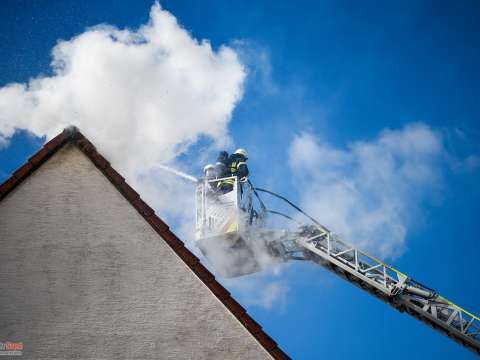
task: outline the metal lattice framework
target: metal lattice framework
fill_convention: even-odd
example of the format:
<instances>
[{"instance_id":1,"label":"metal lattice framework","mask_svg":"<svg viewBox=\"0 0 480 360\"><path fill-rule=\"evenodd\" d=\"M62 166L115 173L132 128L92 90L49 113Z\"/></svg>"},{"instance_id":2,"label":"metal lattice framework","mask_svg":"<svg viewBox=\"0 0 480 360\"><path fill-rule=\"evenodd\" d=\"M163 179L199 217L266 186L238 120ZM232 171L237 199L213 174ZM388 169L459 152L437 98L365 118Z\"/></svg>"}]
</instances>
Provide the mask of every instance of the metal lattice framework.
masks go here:
<instances>
[{"instance_id":1,"label":"metal lattice framework","mask_svg":"<svg viewBox=\"0 0 480 360\"><path fill-rule=\"evenodd\" d=\"M304 258L318 263L360 287L401 311L406 312L442 332L476 353L480 355L480 319L428 288L415 281L405 274L399 271L380 260L362 251L340 239L322 226L311 226L310 236L305 237L305 233L295 237L288 244L283 244L287 254L293 255L303 250Z\"/></svg>"},{"instance_id":2,"label":"metal lattice framework","mask_svg":"<svg viewBox=\"0 0 480 360\"><path fill-rule=\"evenodd\" d=\"M308 260L319 264L392 306L402 312L406 312L455 340L480 355L480 319L447 299L436 292L382 261L344 241L287 199L269 190L256 188L249 182L239 183L237 177L230 177L234 182L233 190L226 193L216 193L211 185L224 179L207 180L197 186L197 245L201 243L206 235L214 236L217 243L223 238L228 239L232 234L243 240L243 247L250 247L252 241L263 242L273 257L285 260ZM311 225L302 224L295 219L285 214L267 209L256 191L268 193L285 201L311 221ZM279 215L294 221L299 225L296 231L284 230L277 232L264 228L265 217L269 213ZM237 276L261 270L261 266L257 264L246 271L242 271L229 275ZM255 252L250 252L248 256L241 257L241 262L248 258L255 263ZM253 195L259 200L260 209L256 211L253 204ZM241 250L238 245L235 252L229 252L230 259ZM229 224L236 224L235 231L231 232Z\"/></svg>"}]
</instances>

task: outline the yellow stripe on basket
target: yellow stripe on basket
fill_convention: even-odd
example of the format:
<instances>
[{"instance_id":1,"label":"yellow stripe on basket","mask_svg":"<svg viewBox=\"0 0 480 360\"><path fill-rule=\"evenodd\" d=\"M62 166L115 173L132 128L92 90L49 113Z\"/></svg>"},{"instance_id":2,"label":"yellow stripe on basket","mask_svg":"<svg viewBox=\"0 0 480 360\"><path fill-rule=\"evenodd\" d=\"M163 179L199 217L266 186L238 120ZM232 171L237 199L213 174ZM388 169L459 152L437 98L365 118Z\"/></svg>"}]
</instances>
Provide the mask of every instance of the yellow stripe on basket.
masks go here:
<instances>
[{"instance_id":1,"label":"yellow stripe on basket","mask_svg":"<svg viewBox=\"0 0 480 360\"><path fill-rule=\"evenodd\" d=\"M234 218L225 225L227 226L224 226L224 233L227 233L237 231L237 223L235 218Z\"/></svg>"}]
</instances>

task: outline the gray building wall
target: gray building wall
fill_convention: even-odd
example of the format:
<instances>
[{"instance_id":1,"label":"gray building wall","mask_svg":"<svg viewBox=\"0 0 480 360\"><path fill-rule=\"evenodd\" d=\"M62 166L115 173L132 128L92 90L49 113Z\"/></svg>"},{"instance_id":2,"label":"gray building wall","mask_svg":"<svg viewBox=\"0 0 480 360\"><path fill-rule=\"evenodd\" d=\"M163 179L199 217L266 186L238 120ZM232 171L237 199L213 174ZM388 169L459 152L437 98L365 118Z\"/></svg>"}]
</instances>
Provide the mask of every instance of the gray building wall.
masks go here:
<instances>
[{"instance_id":1,"label":"gray building wall","mask_svg":"<svg viewBox=\"0 0 480 360\"><path fill-rule=\"evenodd\" d=\"M24 358L45 359L270 359L269 355L225 307L193 273L136 211L81 152L74 145L67 145L0 202L0 341L24 342Z\"/></svg>"}]
</instances>

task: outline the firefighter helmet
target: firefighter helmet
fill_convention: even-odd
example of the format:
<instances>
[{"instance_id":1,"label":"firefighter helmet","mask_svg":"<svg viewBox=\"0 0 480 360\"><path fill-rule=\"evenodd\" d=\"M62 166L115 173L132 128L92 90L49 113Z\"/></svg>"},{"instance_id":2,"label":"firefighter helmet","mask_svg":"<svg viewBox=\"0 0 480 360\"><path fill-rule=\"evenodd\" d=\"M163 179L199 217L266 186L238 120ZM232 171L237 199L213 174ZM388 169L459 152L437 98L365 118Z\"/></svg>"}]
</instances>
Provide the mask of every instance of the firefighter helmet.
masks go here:
<instances>
[{"instance_id":1,"label":"firefighter helmet","mask_svg":"<svg viewBox=\"0 0 480 360\"><path fill-rule=\"evenodd\" d=\"M248 158L248 154L246 150L242 148L237 149L234 153L235 154L242 155L246 159Z\"/></svg>"}]
</instances>

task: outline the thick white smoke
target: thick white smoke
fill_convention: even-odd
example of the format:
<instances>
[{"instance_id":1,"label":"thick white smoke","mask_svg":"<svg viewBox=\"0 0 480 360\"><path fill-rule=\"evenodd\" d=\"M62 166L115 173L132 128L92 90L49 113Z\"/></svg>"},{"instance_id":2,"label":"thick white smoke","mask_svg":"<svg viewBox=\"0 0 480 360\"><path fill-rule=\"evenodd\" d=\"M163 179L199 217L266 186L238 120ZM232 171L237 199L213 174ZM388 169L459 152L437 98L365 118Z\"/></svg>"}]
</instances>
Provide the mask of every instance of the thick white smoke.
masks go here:
<instances>
[{"instance_id":1,"label":"thick white smoke","mask_svg":"<svg viewBox=\"0 0 480 360\"><path fill-rule=\"evenodd\" d=\"M303 206L321 222L335 232L365 250L369 250L383 257L398 257L405 250L406 244L407 229L418 220L420 206L430 197L441 184L442 176L440 162L445 154L441 136L429 127L420 123L415 123L398 130L385 130L375 140L367 142L355 142L346 149L340 149L319 141L310 134L305 133L296 137L289 150L289 162L297 188L302 189L301 198Z\"/></svg>"},{"instance_id":2,"label":"thick white smoke","mask_svg":"<svg viewBox=\"0 0 480 360\"><path fill-rule=\"evenodd\" d=\"M179 25L175 17L155 3L151 9L149 22L136 30L122 29L107 25L96 26L69 40L59 42L52 50L52 75L31 79L27 84L13 83L0 88L0 147L6 146L17 129L27 130L37 136L53 137L70 125L76 125L130 182L141 195L174 229L179 236L190 245L194 234L194 185L163 170L161 165L167 163L188 173L214 157L210 150L231 143L228 127L233 110L242 97L246 70L235 50L225 44L215 51L207 40L198 41ZM257 305L271 307L277 295L282 293L277 285L263 290L264 280L249 281L248 293L260 291ZM207 140L198 152L197 163L185 165L178 162L178 156L186 152L191 145L197 145L199 140ZM243 292L243 282L230 284Z\"/></svg>"},{"instance_id":3,"label":"thick white smoke","mask_svg":"<svg viewBox=\"0 0 480 360\"><path fill-rule=\"evenodd\" d=\"M138 176L156 165L171 160L202 136L215 142L224 142L228 137L227 127L236 103L241 99L245 71L235 52L229 46L222 46L215 52L207 40L198 41L177 23L176 18L156 3L151 10L149 23L136 30L121 30L112 26L103 25L92 28L69 40L59 42L53 49L52 76L40 77L30 80L28 84L9 84L0 89L0 144L4 143L18 129L26 129L38 136L53 137L68 125L77 125L131 182Z\"/></svg>"}]
</instances>

